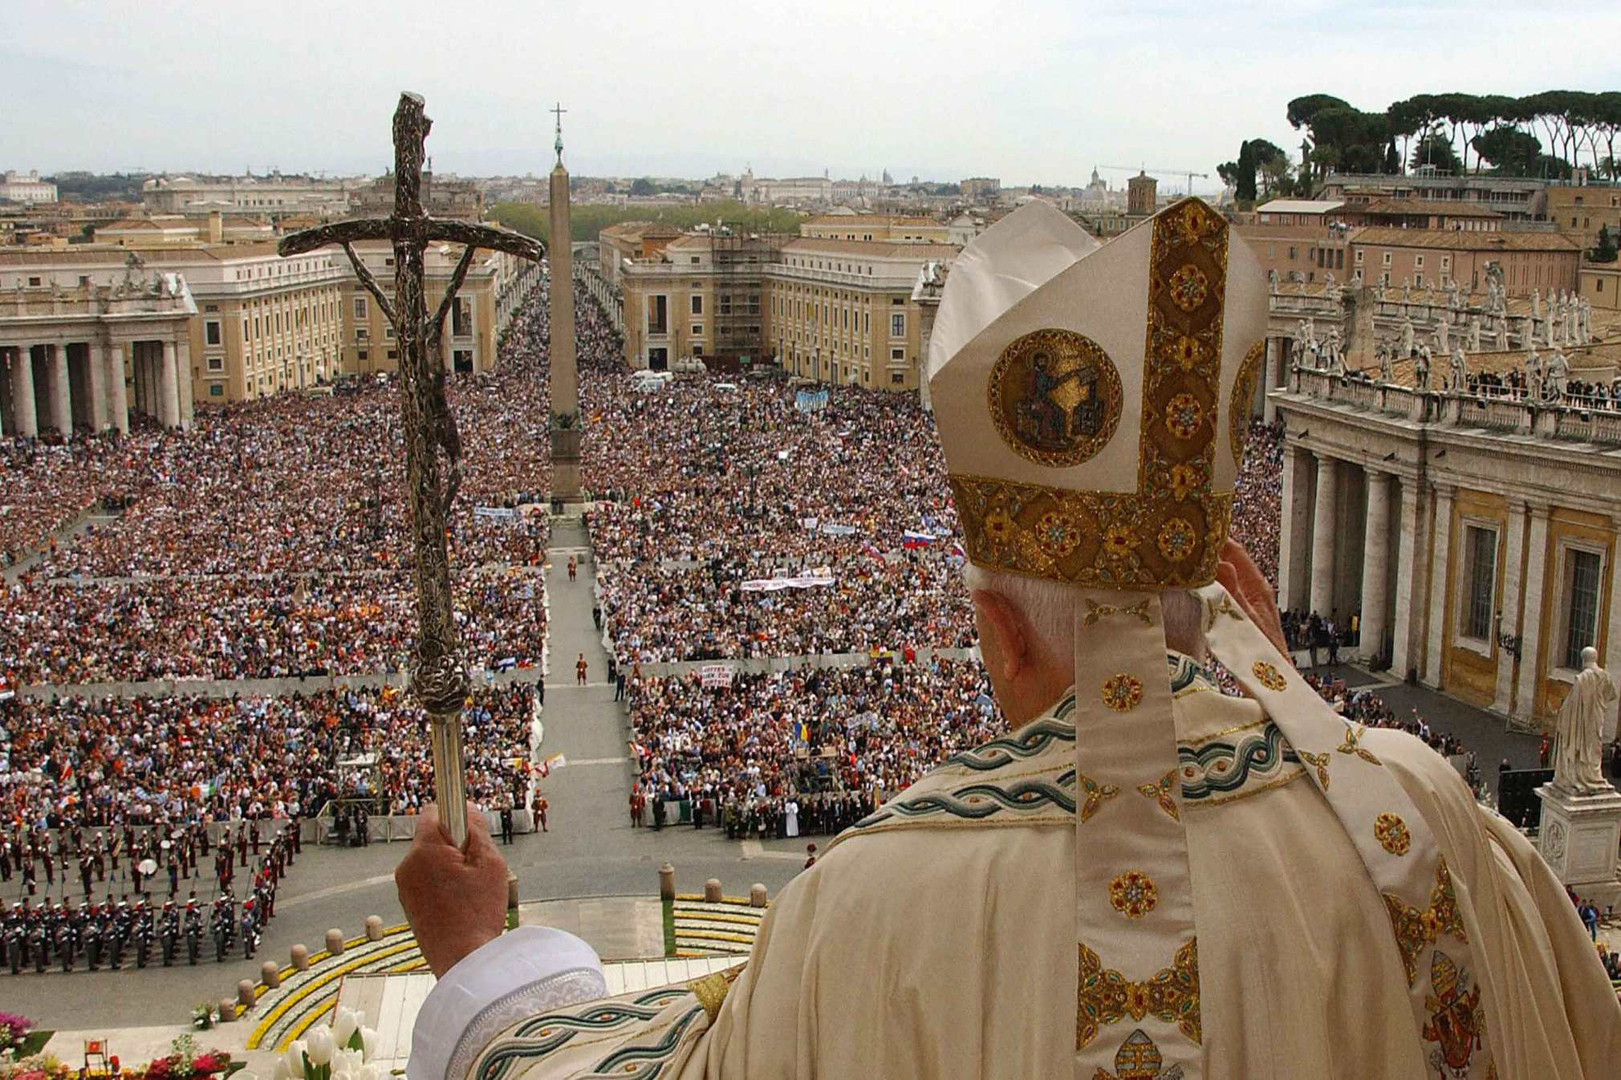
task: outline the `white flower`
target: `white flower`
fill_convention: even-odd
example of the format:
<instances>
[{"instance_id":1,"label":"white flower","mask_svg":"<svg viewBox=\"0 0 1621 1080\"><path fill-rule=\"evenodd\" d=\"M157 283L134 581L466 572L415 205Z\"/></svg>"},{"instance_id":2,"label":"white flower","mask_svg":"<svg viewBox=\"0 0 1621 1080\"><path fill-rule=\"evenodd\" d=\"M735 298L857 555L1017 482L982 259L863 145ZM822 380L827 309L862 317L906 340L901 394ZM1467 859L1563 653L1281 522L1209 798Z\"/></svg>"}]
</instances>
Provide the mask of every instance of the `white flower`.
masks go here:
<instances>
[{"instance_id":1,"label":"white flower","mask_svg":"<svg viewBox=\"0 0 1621 1080\"><path fill-rule=\"evenodd\" d=\"M272 1080L295 1080L294 1075L291 1071L285 1055L278 1055L272 1078Z\"/></svg>"},{"instance_id":2,"label":"white flower","mask_svg":"<svg viewBox=\"0 0 1621 1080\"><path fill-rule=\"evenodd\" d=\"M372 1028L363 1026L359 1029L362 1037L364 1059L370 1061L375 1057L378 1045L379 1037L377 1031Z\"/></svg>"},{"instance_id":3,"label":"white flower","mask_svg":"<svg viewBox=\"0 0 1621 1080\"><path fill-rule=\"evenodd\" d=\"M339 1007L336 1012L332 1025L332 1034L336 1045L341 1049L349 1046L351 1038L360 1025L361 1018L357 1012L346 1007Z\"/></svg>"},{"instance_id":4,"label":"white flower","mask_svg":"<svg viewBox=\"0 0 1621 1080\"><path fill-rule=\"evenodd\" d=\"M346 1080L356 1080L363 1066L361 1051L344 1048L340 1048L334 1053L331 1063L331 1080L338 1080L342 1078Z\"/></svg>"},{"instance_id":5,"label":"white flower","mask_svg":"<svg viewBox=\"0 0 1621 1080\"><path fill-rule=\"evenodd\" d=\"M318 1026L309 1030L307 1052L312 1065L323 1066L330 1062L337 1047L331 1028Z\"/></svg>"},{"instance_id":6,"label":"white flower","mask_svg":"<svg viewBox=\"0 0 1621 1080\"><path fill-rule=\"evenodd\" d=\"M303 1040L292 1040L284 1056L284 1060L289 1070L291 1076L297 1080L305 1077L305 1067L304 1056L307 1049L307 1043Z\"/></svg>"},{"instance_id":7,"label":"white flower","mask_svg":"<svg viewBox=\"0 0 1621 1080\"><path fill-rule=\"evenodd\" d=\"M388 1080L389 1070L383 1065L376 1063L368 1063L363 1065L357 1075L356 1080Z\"/></svg>"}]
</instances>

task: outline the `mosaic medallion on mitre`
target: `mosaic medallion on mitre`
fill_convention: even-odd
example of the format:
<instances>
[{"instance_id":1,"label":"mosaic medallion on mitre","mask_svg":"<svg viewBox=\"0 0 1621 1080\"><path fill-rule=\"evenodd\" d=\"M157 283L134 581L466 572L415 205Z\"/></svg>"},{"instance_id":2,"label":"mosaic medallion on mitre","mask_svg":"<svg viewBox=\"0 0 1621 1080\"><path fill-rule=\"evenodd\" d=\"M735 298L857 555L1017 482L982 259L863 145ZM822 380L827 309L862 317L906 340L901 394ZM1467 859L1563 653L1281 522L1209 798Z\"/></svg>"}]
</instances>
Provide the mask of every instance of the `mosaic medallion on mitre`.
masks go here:
<instances>
[{"instance_id":1,"label":"mosaic medallion on mitre","mask_svg":"<svg viewBox=\"0 0 1621 1080\"><path fill-rule=\"evenodd\" d=\"M1122 389L1118 371L1101 347L1083 335L1069 330L1043 329L1024 334L1005 348L992 371L988 385L989 407L997 429L1006 443L1020 456L1045 465L1060 467L1079 465L1096 455L1114 434L1122 409Z\"/></svg>"}]
</instances>

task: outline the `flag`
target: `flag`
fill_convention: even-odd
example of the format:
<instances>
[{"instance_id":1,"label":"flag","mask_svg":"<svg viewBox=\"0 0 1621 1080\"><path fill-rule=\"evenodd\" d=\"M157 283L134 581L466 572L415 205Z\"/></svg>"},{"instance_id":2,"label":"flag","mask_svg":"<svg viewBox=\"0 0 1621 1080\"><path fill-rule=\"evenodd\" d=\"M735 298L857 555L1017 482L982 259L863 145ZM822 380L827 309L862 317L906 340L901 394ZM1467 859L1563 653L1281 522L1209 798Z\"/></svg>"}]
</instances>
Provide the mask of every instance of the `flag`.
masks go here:
<instances>
[{"instance_id":1,"label":"flag","mask_svg":"<svg viewBox=\"0 0 1621 1080\"><path fill-rule=\"evenodd\" d=\"M903 535L903 549L912 550L933 544L935 538L930 534L925 532L905 531Z\"/></svg>"}]
</instances>

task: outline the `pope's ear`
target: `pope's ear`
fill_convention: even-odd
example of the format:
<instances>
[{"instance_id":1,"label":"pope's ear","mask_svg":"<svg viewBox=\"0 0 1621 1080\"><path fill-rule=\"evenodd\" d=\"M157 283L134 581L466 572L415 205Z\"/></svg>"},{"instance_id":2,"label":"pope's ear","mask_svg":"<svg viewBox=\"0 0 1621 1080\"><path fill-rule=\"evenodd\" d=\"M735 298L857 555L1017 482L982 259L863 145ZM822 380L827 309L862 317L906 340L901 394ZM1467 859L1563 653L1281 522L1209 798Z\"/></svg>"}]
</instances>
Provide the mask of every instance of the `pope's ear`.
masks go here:
<instances>
[{"instance_id":1,"label":"pope's ear","mask_svg":"<svg viewBox=\"0 0 1621 1080\"><path fill-rule=\"evenodd\" d=\"M1023 615L1006 597L997 592L981 589L972 591L970 596L981 624L982 637L987 630L992 638L990 648L981 649L985 663L1000 668L995 673L1002 681L1011 682L1030 661L1031 637Z\"/></svg>"}]
</instances>

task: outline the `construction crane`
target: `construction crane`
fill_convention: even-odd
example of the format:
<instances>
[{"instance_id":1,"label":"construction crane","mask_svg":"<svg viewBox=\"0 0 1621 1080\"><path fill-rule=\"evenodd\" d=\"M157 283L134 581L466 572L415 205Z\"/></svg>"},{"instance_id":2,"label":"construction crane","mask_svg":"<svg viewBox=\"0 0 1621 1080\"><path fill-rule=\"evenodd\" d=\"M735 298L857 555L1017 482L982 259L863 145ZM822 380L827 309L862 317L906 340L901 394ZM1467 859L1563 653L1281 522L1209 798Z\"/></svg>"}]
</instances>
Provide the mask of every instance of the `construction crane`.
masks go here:
<instances>
[{"instance_id":1,"label":"construction crane","mask_svg":"<svg viewBox=\"0 0 1621 1080\"><path fill-rule=\"evenodd\" d=\"M1191 182L1194 177L1208 179L1209 174L1190 169L1180 168L1155 168L1155 174L1182 175L1186 177L1186 194L1192 195ZM1147 173L1146 166L1131 167L1100 165L1095 168L1113 171L1119 171L1131 173Z\"/></svg>"}]
</instances>

